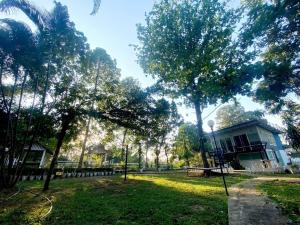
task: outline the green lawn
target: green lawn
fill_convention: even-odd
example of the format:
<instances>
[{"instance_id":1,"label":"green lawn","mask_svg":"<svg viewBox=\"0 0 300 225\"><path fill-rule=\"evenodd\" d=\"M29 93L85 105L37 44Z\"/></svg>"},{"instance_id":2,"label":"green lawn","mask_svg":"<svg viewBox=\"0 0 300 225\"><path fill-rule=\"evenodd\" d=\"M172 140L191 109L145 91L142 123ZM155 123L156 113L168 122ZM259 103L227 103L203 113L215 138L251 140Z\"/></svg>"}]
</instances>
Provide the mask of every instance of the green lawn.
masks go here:
<instances>
[{"instance_id":1,"label":"green lawn","mask_svg":"<svg viewBox=\"0 0 300 225\"><path fill-rule=\"evenodd\" d=\"M267 193L267 195L277 202L279 203L279 204L282 208L284 213L287 214L290 219L296 224L300 224L300 183L295 182L283 181L275 180L277 181L274 181L266 182L260 185L260 188Z\"/></svg>"},{"instance_id":2,"label":"green lawn","mask_svg":"<svg viewBox=\"0 0 300 225\"><path fill-rule=\"evenodd\" d=\"M44 219L39 218L49 210L49 205L41 195L42 182L25 182L21 184L23 190L20 194L1 204L5 206L0 208L0 224L64 224L62 225L78 224L82 225L87 224L171 224L228 224L227 209L227 198L224 192L221 177L202 178L196 177L188 177L184 174L166 174L162 175L142 175L137 176L131 175L127 183L123 183L122 177L108 177L86 178L55 180L51 182L51 189L45 194L53 200L53 211ZM244 176L230 176L226 178L229 185L240 182L248 177Z\"/></svg>"}]
</instances>

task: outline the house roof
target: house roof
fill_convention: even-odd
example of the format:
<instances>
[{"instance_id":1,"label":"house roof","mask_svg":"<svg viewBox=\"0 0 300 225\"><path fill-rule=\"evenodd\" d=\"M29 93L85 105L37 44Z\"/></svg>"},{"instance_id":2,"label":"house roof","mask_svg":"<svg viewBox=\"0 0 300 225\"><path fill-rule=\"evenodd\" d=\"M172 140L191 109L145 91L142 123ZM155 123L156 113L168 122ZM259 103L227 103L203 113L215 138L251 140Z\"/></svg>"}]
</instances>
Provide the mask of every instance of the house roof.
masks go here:
<instances>
[{"instance_id":1,"label":"house roof","mask_svg":"<svg viewBox=\"0 0 300 225\"><path fill-rule=\"evenodd\" d=\"M104 146L105 145L99 144L91 146L88 148L89 153L100 154L106 154L107 152L107 151Z\"/></svg>"},{"instance_id":2,"label":"house roof","mask_svg":"<svg viewBox=\"0 0 300 225\"><path fill-rule=\"evenodd\" d=\"M282 131L270 125L266 122L261 120L252 120L250 121L249 121L237 124L230 127L225 128L215 131L215 134L221 134L233 131L240 129L249 127L254 126L258 126L273 133L280 134L278 133L282 133Z\"/></svg>"},{"instance_id":3,"label":"house roof","mask_svg":"<svg viewBox=\"0 0 300 225\"><path fill-rule=\"evenodd\" d=\"M45 151L46 149L46 152L52 155L53 155L53 152L47 148L42 145L38 143L34 143L31 148L31 151ZM24 150L28 150L29 146L30 145L26 145L24 148Z\"/></svg>"}]
</instances>

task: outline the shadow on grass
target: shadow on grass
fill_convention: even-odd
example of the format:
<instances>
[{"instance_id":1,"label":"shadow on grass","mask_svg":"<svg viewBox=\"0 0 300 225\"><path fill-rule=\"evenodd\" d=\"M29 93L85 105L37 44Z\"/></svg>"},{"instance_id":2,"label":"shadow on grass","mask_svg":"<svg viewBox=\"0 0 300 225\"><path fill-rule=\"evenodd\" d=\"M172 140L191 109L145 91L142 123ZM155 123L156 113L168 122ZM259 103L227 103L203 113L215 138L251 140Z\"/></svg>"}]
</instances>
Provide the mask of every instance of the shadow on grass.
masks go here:
<instances>
[{"instance_id":1,"label":"shadow on grass","mask_svg":"<svg viewBox=\"0 0 300 225\"><path fill-rule=\"evenodd\" d=\"M69 180L53 181L50 192L47 193L48 197L53 195L53 211L44 221L40 221L36 218L27 215L35 215L38 213L34 199L27 206L27 213L23 206L13 208L7 212L0 212L0 223L5 224L32 224L33 220L37 224L78 224L82 225L87 224L220 224L228 224L227 211L227 199L223 191L220 177L214 178L192 178L181 175L156 175L154 176L130 176L128 183L123 183L122 177L104 178L72 179ZM42 184L34 182L32 190L37 190ZM22 199L22 195L18 197Z\"/></svg>"},{"instance_id":2,"label":"shadow on grass","mask_svg":"<svg viewBox=\"0 0 300 225\"><path fill-rule=\"evenodd\" d=\"M147 175L144 177L163 178L170 181L175 182L190 184L195 185L202 185L209 184L209 186L222 187L223 187L223 183L222 176L199 177L190 177L186 175L186 173L179 174L177 173L172 173L168 174L157 174ZM225 178L228 187L234 184L238 183L251 177L244 175L243 176L239 175L226 175ZM133 175L133 177L135 176L139 177L139 175Z\"/></svg>"}]
</instances>

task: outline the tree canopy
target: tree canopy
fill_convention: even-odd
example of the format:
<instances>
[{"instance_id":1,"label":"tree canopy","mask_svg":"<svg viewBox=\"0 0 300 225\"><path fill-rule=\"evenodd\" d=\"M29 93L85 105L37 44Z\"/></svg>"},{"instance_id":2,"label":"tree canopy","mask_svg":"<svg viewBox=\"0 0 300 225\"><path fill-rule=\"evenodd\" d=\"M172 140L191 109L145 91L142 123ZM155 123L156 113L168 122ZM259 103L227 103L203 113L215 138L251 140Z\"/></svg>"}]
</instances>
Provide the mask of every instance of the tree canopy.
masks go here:
<instances>
[{"instance_id":1,"label":"tree canopy","mask_svg":"<svg viewBox=\"0 0 300 225\"><path fill-rule=\"evenodd\" d=\"M176 1L166 0L155 3L151 12L146 15L145 25L138 24L138 38L141 44L136 47L139 62L145 73L150 74L158 79L158 84L165 93L169 94L173 97L183 97L186 104L195 108L197 117L198 134L200 139L200 149L203 153L202 156L205 166L209 166L204 153L204 143L203 136L202 119L201 115L204 108L209 104L215 104L218 100L227 101L238 93L243 94L247 93L250 89L253 78L252 67L249 60L252 59L252 54L245 50L235 35L237 22L240 20L240 14L238 10L230 9L225 4L217 0L207 0L201 1L191 0L184 0Z\"/></svg>"},{"instance_id":2,"label":"tree canopy","mask_svg":"<svg viewBox=\"0 0 300 225\"><path fill-rule=\"evenodd\" d=\"M299 103L298 98L300 94L300 40L299 36L300 26L300 19L299 15L300 5L298 0L287 0L269 1L265 0L253 1L247 1L243 2L246 10L247 19L243 26L243 33L242 35L244 44L252 48L258 49L258 54L257 63L259 66L256 72L256 77L260 80L257 87L254 92L254 99L259 102L264 104L269 111L273 113L281 113L282 118L287 128L287 133L293 144L298 143L297 136L300 132L297 119L293 121L291 116L287 116L287 111L295 112Z\"/></svg>"},{"instance_id":3,"label":"tree canopy","mask_svg":"<svg viewBox=\"0 0 300 225\"><path fill-rule=\"evenodd\" d=\"M259 61L260 67L257 71L257 78L261 79L255 93L255 99L264 104L272 111L277 112L285 105L286 98L291 94L300 95L300 62L299 58L300 50L300 41L299 37L300 27L300 19L299 15L300 5L298 0L282 0L274 1L260 0L258 1L244 1L244 6L246 10L247 19L243 26L243 33L242 35L244 44L257 49L260 57Z\"/></svg>"},{"instance_id":4,"label":"tree canopy","mask_svg":"<svg viewBox=\"0 0 300 225\"><path fill-rule=\"evenodd\" d=\"M0 1L0 10L6 12L14 8L22 10L37 26L38 30L34 34L26 24L10 19L2 19L0 23L0 39L4 41L0 43L0 54L1 122L1 134L1 175L0 187L12 187L17 181L25 164L33 143L42 141L51 145L54 149L54 153L44 186L44 190L48 189L51 176L64 142L70 141L79 134L83 124L91 120L100 123L111 123L131 130L134 135L145 135L150 131L156 134L168 133L168 127L162 126L163 122L169 121L173 112L177 112L175 105L160 97L154 97L148 90L141 88L138 82L130 77L120 81L120 72L115 62L104 49L98 48L91 50L83 33L77 30L74 23L70 20L67 7L55 1L54 8L50 11L40 10L28 1ZM31 104L24 104L23 97ZM28 146L29 151L24 151L24 145ZM42 130L49 131L45 136ZM89 131L89 127L86 123L86 130Z\"/></svg>"},{"instance_id":5,"label":"tree canopy","mask_svg":"<svg viewBox=\"0 0 300 225\"><path fill-rule=\"evenodd\" d=\"M245 111L244 107L242 106L238 103L235 104L229 105L222 106L224 107L219 108L216 114L216 120L218 128L220 129L232 126L236 124L252 120L261 120L264 114L263 112L259 110L251 111Z\"/></svg>"}]
</instances>

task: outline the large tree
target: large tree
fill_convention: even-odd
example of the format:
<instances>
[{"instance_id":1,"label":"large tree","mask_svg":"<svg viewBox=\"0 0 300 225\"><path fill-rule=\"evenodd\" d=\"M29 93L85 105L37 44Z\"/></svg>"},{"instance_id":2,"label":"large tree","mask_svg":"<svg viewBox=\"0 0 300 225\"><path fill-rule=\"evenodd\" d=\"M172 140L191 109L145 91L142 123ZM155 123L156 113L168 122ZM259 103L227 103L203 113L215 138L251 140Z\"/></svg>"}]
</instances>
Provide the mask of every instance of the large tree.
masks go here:
<instances>
[{"instance_id":1,"label":"large tree","mask_svg":"<svg viewBox=\"0 0 300 225\"><path fill-rule=\"evenodd\" d=\"M100 48L96 48L96 49L92 51L87 54L84 82L87 86L89 90L88 94L90 95L90 105L89 107L92 111L95 107L95 103L100 101L104 99L97 99L97 96L102 96L102 98L114 92L114 86L118 85L119 77L119 70L117 69L115 61L111 59L111 57L107 54L105 50ZM91 121L92 121L92 117L88 115L88 118L86 118L86 124L84 138L82 146L82 150L79 161L78 168L81 168L82 166L84 155L86 149L86 145L89 134Z\"/></svg>"},{"instance_id":2,"label":"large tree","mask_svg":"<svg viewBox=\"0 0 300 225\"><path fill-rule=\"evenodd\" d=\"M204 147L204 135L202 125L202 113L208 104L214 104L219 100L226 101L238 93L242 94L250 90L252 79L252 74L249 69L248 63L252 55L247 53L242 47L236 37L236 25L240 18L238 10L228 9L227 5L217 0L182 0L178 1L164 0L154 4L152 11L146 15L146 21L145 25L138 25L138 37L140 45L136 46L139 62L146 73L152 75L158 79L159 86L167 93L176 98L182 97L187 105L195 108L197 119L198 135L200 142L200 149L205 167L209 167Z\"/></svg>"},{"instance_id":3,"label":"large tree","mask_svg":"<svg viewBox=\"0 0 300 225\"><path fill-rule=\"evenodd\" d=\"M235 104L229 105L222 106L224 107L219 108L216 114L216 119L217 125L219 129L232 126L233 125L244 122L252 120L261 120L264 114L263 112L259 110L249 111L245 111L245 108L238 103Z\"/></svg>"},{"instance_id":4,"label":"large tree","mask_svg":"<svg viewBox=\"0 0 300 225\"><path fill-rule=\"evenodd\" d=\"M299 14L300 8L300 4L298 0L282 0L270 1L264 0L254 1L246 0L244 4L246 11L247 19L243 27L243 43L251 48L260 49L258 61L260 64L260 68L257 72L257 76L260 80L254 94L255 100L262 102L271 113L281 113L282 118L287 127L288 135L292 143L299 143L297 136L299 137L300 130L296 114L299 114L299 107L295 106L299 104L300 86L300 18ZM286 115L288 111L293 112L294 117Z\"/></svg>"},{"instance_id":5,"label":"large tree","mask_svg":"<svg viewBox=\"0 0 300 225\"><path fill-rule=\"evenodd\" d=\"M270 1L264 0L252 1L244 1L247 14L247 20L243 26L243 43L247 46L258 49L260 54L259 60L261 67L257 74L258 78L262 78L258 85L255 95L255 99L263 103L274 112L278 112L285 104L286 97L290 94L300 95L300 60L299 56L300 52L300 15L299 17L300 3L296 0L282 0Z\"/></svg>"}]
</instances>

